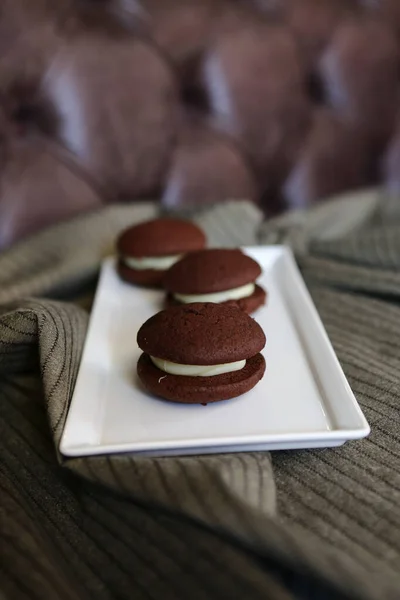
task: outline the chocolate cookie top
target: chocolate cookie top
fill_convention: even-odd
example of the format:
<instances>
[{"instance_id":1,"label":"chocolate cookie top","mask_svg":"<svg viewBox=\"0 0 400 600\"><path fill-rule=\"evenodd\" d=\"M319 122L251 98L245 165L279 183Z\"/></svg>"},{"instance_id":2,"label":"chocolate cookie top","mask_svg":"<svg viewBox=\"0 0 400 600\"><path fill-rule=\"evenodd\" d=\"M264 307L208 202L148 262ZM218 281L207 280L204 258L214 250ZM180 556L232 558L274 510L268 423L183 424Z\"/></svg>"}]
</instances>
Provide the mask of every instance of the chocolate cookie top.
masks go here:
<instances>
[{"instance_id":1,"label":"chocolate cookie top","mask_svg":"<svg viewBox=\"0 0 400 600\"><path fill-rule=\"evenodd\" d=\"M192 222L178 219L173 219L161 218L138 224L127 229L121 234L117 241L117 250L120 255L131 257L152 257L168 255L173 255L204 248L206 244L206 238L201 229Z\"/></svg>"},{"instance_id":2,"label":"chocolate cookie top","mask_svg":"<svg viewBox=\"0 0 400 600\"><path fill-rule=\"evenodd\" d=\"M236 288L255 281L261 275L261 269L257 262L237 249L206 249L190 253L172 266L168 271L165 278L165 288L170 292L184 294L213 293Z\"/></svg>"},{"instance_id":3,"label":"chocolate cookie top","mask_svg":"<svg viewBox=\"0 0 400 600\"><path fill-rule=\"evenodd\" d=\"M209 303L195 303L172 307L158 313L145 322L138 331L137 340L138 345L144 352L153 356L181 364L202 365L222 364L247 359L256 355L265 345L265 335L262 329L256 321L235 306Z\"/></svg>"}]
</instances>

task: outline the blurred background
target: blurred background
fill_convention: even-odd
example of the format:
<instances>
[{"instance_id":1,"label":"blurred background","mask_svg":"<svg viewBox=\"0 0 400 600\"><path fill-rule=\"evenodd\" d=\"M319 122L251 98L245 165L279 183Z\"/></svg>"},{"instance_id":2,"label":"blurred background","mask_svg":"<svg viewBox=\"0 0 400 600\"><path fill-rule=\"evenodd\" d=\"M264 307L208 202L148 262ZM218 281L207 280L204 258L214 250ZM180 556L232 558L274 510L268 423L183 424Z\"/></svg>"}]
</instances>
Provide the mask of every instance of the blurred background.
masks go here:
<instances>
[{"instance_id":1,"label":"blurred background","mask_svg":"<svg viewBox=\"0 0 400 600\"><path fill-rule=\"evenodd\" d=\"M400 187L400 0L0 0L0 249L52 223L95 209L108 203L158 199L170 209L234 199L248 199L260 206L267 217L294 208L307 206L344 191L379 185L396 192Z\"/></svg>"}]
</instances>

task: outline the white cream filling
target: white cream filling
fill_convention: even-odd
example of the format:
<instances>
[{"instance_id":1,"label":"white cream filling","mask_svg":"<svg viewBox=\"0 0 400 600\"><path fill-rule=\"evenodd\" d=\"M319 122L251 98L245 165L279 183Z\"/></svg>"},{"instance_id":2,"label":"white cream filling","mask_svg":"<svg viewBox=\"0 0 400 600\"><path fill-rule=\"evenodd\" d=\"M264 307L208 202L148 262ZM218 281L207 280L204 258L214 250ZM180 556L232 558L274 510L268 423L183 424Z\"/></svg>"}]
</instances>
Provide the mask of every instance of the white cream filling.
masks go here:
<instances>
[{"instance_id":1,"label":"white cream filling","mask_svg":"<svg viewBox=\"0 0 400 600\"><path fill-rule=\"evenodd\" d=\"M143 257L139 258L125 257L127 256L122 257L124 264L129 267L138 270L145 270L150 269L163 271L168 269L176 262L181 258L181 255L150 257Z\"/></svg>"},{"instance_id":2,"label":"white cream filling","mask_svg":"<svg viewBox=\"0 0 400 600\"><path fill-rule=\"evenodd\" d=\"M166 373L174 375L192 376L213 376L236 371L243 369L246 363L246 360L236 361L236 362L214 365L189 365L179 364L162 359L151 356L150 357L155 366Z\"/></svg>"},{"instance_id":3,"label":"white cream filling","mask_svg":"<svg viewBox=\"0 0 400 600\"><path fill-rule=\"evenodd\" d=\"M219 303L231 300L238 300L252 295L255 289L255 283L250 283L239 287L224 291L215 293L203 294L183 294L175 293L174 296L177 300L183 303L206 302Z\"/></svg>"}]
</instances>

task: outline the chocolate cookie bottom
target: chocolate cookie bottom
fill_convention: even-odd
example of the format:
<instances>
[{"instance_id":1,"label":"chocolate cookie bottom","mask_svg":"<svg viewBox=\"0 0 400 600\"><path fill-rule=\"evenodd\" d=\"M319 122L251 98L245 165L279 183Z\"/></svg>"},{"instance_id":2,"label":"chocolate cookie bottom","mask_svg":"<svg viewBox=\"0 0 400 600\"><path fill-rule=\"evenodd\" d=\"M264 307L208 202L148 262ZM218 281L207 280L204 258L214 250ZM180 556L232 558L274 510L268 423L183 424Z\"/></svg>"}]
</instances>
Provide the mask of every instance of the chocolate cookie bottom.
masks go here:
<instances>
[{"instance_id":1,"label":"chocolate cookie bottom","mask_svg":"<svg viewBox=\"0 0 400 600\"><path fill-rule=\"evenodd\" d=\"M121 279L128 283L141 286L148 287L161 288L163 284L163 279L166 271L152 269L138 270L129 267L119 260L117 264L117 272Z\"/></svg>"},{"instance_id":2,"label":"chocolate cookie bottom","mask_svg":"<svg viewBox=\"0 0 400 600\"><path fill-rule=\"evenodd\" d=\"M260 307L266 303L267 294L265 290L260 286L256 284L254 292L250 296L237 300L228 300L220 304L236 306L248 314L250 314L254 312ZM167 295L166 302L166 306L174 306L183 304L173 297L171 293Z\"/></svg>"},{"instance_id":3,"label":"chocolate cookie bottom","mask_svg":"<svg viewBox=\"0 0 400 600\"><path fill-rule=\"evenodd\" d=\"M148 354L143 353L139 359L137 367L138 376L146 390L155 395L173 402L192 404L205 404L233 398L241 395L250 390L260 381L264 374L266 366L264 357L259 353L246 361L245 367L239 371L208 377L196 377L172 375L158 369L151 360Z\"/></svg>"}]
</instances>

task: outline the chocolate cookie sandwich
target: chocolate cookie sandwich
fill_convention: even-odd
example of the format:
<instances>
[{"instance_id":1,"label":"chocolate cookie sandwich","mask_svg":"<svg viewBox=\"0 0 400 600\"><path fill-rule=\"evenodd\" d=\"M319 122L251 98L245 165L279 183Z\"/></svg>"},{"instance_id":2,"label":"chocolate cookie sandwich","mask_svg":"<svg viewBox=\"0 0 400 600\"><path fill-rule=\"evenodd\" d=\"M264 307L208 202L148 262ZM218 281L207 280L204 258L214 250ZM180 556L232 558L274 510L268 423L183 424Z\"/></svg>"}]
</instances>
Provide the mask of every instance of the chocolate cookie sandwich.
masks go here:
<instances>
[{"instance_id":1,"label":"chocolate cookie sandwich","mask_svg":"<svg viewBox=\"0 0 400 600\"><path fill-rule=\"evenodd\" d=\"M266 292L255 282L262 272L258 263L238 249L205 249L200 251L190 253L172 266L165 275L164 284L167 291L167 305L181 304L197 302L208 302L232 304L250 314L266 302Z\"/></svg>"},{"instance_id":2,"label":"chocolate cookie sandwich","mask_svg":"<svg viewBox=\"0 0 400 600\"><path fill-rule=\"evenodd\" d=\"M265 360L260 352L265 344L265 334L256 321L235 306L209 303L197 303L188 305L174 306L158 313L145 322L139 330L136 341L143 352L139 359L137 367L138 375L145 389L156 396L175 402L195 404L205 404L240 396L254 387L263 376L265 371Z\"/></svg>"},{"instance_id":3,"label":"chocolate cookie sandwich","mask_svg":"<svg viewBox=\"0 0 400 600\"><path fill-rule=\"evenodd\" d=\"M206 244L206 239L204 234L194 223L184 220L160 218L135 225L125 230L117 240L117 250L119 259L117 269L121 278L130 283L147 286L161 286L165 271L187 252L204 248Z\"/></svg>"}]
</instances>

